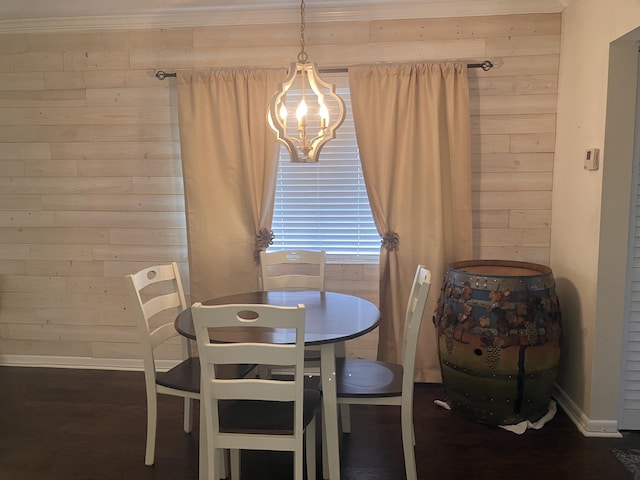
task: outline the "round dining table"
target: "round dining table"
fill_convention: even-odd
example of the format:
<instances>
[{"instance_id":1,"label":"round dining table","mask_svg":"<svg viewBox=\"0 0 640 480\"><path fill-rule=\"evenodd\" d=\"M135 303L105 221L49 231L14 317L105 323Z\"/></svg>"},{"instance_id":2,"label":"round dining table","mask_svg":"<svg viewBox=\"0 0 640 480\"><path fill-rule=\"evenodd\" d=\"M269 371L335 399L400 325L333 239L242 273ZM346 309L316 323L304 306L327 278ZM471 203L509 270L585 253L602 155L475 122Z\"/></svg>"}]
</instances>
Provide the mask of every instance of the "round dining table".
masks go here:
<instances>
[{"instance_id":1,"label":"round dining table","mask_svg":"<svg viewBox=\"0 0 640 480\"><path fill-rule=\"evenodd\" d=\"M344 342L364 335L377 327L380 319L380 311L373 303L356 296L334 292L323 292L312 290L275 290L243 293L216 298L201 302L206 305L251 304L265 304L283 306L305 305L306 310L305 323L305 346L315 346L320 348L320 374L323 388L323 420L326 437L326 454L322 477L334 480L340 479L338 412L335 372L336 351L344 355ZM210 329L210 341L223 343L250 342L295 343L293 331L288 329L254 328L233 327ZM190 308L178 313L175 322L175 328L182 335L191 339L196 339ZM201 435L200 460L200 478L206 478L206 454L203 454L203 439Z\"/></svg>"}]
</instances>

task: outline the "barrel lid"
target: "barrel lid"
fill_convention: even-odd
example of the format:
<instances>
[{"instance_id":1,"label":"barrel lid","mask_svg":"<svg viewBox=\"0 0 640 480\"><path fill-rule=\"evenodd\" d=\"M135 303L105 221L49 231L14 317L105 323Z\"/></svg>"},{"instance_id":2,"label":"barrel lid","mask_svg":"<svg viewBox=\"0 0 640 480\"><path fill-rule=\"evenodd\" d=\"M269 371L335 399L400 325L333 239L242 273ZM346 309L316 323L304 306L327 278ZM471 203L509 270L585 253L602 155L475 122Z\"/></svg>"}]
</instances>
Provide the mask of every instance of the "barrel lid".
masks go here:
<instances>
[{"instance_id":1,"label":"barrel lid","mask_svg":"<svg viewBox=\"0 0 640 480\"><path fill-rule=\"evenodd\" d=\"M449 270L455 270L474 275L488 276L511 277L522 277L551 274L552 270L547 266L535 263L504 260L466 260L464 261L454 262L449 265Z\"/></svg>"}]
</instances>

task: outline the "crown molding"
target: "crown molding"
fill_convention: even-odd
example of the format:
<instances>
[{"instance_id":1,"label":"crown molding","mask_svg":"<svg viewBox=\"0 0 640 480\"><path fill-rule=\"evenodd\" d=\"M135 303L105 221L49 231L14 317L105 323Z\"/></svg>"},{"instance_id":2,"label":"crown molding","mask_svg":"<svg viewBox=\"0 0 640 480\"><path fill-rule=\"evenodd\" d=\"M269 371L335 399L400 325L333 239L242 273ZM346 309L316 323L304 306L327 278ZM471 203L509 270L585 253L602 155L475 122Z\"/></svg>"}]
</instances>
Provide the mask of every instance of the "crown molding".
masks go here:
<instances>
[{"instance_id":1,"label":"crown molding","mask_svg":"<svg viewBox=\"0 0 640 480\"><path fill-rule=\"evenodd\" d=\"M6 19L0 21L0 33L30 33L73 32L103 30L124 30L158 28L293 23L299 22L299 7L284 7L283 2L275 3L256 2L238 4L234 6L176 7L170 13L165 10L160 13L134 13L126 15L92 15L40 18ZM572 0L444 0L416 3L409 0L399 3L380 0L370 0L366 2L346 2L324 1L320 5L306 6L306 22L365 21L416 18L436 18L561 12Z\"/></svg>"}]
</instances>

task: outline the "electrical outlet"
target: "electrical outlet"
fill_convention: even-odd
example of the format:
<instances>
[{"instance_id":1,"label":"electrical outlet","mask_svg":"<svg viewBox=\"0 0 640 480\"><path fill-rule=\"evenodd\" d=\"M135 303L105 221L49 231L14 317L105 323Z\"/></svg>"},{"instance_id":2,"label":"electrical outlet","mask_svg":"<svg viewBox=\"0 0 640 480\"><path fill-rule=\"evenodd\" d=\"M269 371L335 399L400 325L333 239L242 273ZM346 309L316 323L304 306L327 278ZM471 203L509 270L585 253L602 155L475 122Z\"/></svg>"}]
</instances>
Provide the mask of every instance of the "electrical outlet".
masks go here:
<instances>
[{"instance_id":1,"label":"electrical outlet","mask_svg":"<svg viewBox=\"0 0 640 480\"><path fill-rule=\"evenodd\" d=\"M598 170L599 166L599 148L593 148L585 150L584 163L584 169L592 171L594 170Z\"/></svg>"}]
</instances>

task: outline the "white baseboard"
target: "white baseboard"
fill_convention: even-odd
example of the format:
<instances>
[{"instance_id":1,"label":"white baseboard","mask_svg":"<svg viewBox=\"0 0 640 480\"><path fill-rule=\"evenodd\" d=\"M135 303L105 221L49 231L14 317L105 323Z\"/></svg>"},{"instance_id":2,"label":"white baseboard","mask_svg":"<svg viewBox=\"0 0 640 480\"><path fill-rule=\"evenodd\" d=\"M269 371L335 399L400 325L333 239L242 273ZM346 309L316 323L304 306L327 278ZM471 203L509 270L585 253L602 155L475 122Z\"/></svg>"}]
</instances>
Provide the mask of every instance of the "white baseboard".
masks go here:
<instances>
[{"instance_id":1,"label":"white baseboard","mask_svg":"<svg viewBox=\"0 0 640 480\"><path fill-rule=\"evenodd\" d=\"M49 356L27 355L0 355L0 366L42 367L51 368L61 368L84 369L136 371L143 371L143 364L141 359L124 359L81 357ZM159 370L167 370L175 365L178 361L162 360L157 360L156 365Z\"/></svg>"},{"instance_id":2,"label":"white baseboard","mask_svg":"<svg viewBox=\"0 0 640 480\"><path fill-rule=\"evenodd\" d=\"M581 433L586 437L607 437L618 438L623 437L618 430L618 425L617 420L590 420L584 413L562 389L556 384L554 390L554 397L563 410L569 417Z\"/></svg>"}]
</instances>

